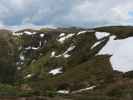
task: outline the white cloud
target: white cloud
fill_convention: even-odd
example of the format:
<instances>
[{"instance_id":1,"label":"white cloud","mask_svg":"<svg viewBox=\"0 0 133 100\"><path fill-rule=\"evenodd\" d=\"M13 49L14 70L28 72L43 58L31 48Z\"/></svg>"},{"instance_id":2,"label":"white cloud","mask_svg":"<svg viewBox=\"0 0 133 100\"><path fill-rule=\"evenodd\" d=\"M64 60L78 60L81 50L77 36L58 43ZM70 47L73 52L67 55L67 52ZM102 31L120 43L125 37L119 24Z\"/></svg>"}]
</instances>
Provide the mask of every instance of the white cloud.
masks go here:
<instances>
[{"instance_id":1,"label":"white cloud","mask_svg":"<svg viewBox=\"0 0 133 100\"><path fill-rule=\"evenodd\" d=\"M132 12L133 6L133 1L131 0L127 0L123 1L119 0L57 0L59 1L51 0L11 0L7 2L7 0L0 0L0 23L1 21L4 25L13 26L26 24L43 25L48 25L67 26L86 26L86 25L90 26L109 25L130 24L128 23L132 24L132 22L129 22L129 19L132 19L133 16L129 15L129 12Z\"/></svg>"},{"instance_id":2,"label":"white cloud","mask_svg":"<svg viewBox=\"0 0 133 100\"><path fill-rule=\"evenodd\" d=\"M68 18L73 20L76 21L78 20L80 23L91 23L89 24L93 23L97 25L100 24L98 25L114 24L122 24L126 23L130 16L131 17L133 17L128 15L128 12L132 11L133 6L132 5L133 1L129 0L125 0L128 2L123 2L123 3L119 0L115 1L117 0L106 1L108 0L97 0L97 1L95 0L90 2L89 0L85 0L85 1L78 5L73 8L71 13L67 16Z\"/></svg>"}]
</instances>

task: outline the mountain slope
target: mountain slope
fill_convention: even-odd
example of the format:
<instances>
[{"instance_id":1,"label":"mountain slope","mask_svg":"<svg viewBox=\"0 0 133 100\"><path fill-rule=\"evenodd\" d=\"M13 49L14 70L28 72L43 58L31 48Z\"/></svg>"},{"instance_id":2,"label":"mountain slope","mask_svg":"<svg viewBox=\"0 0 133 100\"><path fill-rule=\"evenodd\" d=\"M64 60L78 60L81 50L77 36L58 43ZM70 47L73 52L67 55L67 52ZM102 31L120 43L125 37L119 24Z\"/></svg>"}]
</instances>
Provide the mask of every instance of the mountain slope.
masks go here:
<instances>
[{"instance_id":1,"label":"mountain slope","mask_svg":"<svg viewBox=\"0 0 133 100\"><path fill-rule=\"evenodd\" d=\"M37 94L42 95L51 95L55 94L56 96L63 94L62 97L76 100L101 100L97 98L105 100L116 100L114 99L120 100L124 98L128 98L128 100L132 100L132 89L133 91L132 84L132 63L133 59L132 55L133 55L132 51L133 49L132 45L133 37L132 39L133 33L133 27L129 26L112 26L108 27L102 27L90 29L76 28L75 27L69 28L45 29L36 30L30 29L26 29L15 32L11 32L12 34L11 36L15 42L15 49L9 49L16 53L15 58L16 77L19 81L19 85L23 87L25 85L28 87L21 90L33 91ZM13 48L12 42L8 42L8 37L4 43L7 43L9 48Z\"/></svg>"}]
</instances>

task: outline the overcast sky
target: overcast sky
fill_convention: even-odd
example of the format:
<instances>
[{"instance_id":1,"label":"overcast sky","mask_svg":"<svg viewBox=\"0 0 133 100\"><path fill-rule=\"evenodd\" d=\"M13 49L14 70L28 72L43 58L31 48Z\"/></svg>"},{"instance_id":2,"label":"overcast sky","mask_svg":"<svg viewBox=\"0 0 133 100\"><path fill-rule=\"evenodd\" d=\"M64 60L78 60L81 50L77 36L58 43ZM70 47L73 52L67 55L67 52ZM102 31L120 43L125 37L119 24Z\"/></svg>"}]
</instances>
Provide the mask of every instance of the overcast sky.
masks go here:
<instances>
[{"instance_id":1,"label":"overcast sky","mask_svg":"<svg viewBox=\"0 0 133 100\"><path fill-rule=\"evenodd\" d=\"M133 25L133 0L0 0L0 27L6 26L8 27L13 26L11 27L24 26L70 26L74 26L85 27L83 26L89 27L93 27L105 25Z\"/></svg>"}]
</instances>

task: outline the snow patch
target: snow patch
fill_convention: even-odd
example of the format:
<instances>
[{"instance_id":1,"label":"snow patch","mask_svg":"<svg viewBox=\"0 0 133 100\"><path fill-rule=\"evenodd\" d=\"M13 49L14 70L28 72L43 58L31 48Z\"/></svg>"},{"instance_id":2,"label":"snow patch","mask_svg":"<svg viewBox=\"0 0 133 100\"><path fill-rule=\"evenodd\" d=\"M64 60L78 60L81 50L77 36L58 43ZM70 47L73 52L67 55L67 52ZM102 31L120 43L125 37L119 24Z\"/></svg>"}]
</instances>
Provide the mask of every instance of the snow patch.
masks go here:
<instances>
[{"instance_id":1,"label":"snow patch","mask_svg":"<svg viewBox=\"0 0 133 100\"><path fill-rule=\"evenodd\" d=\"M25 50L30 50L31 48L31 46L27 47L26 46Z\"/></svg>"},{"instance_id":2,"label":"snow patch","mask_svg":"<svg viewBox=\"0 0 133 100\"><path fill-rule=\"evenodd\" d=\"M20 36L24 34L31 35L33 35L37 33L35 32L23 31L25 32L14 33L16 32L11 33L15 36Z\"/></svg>"},{"instance_id":3,"label":"snow patch","mask_svg":"<svg viewBox=\"0 0 133 100\"><path fill-rule=\"evenodd\" d=\"M73 50L76 46L71 46L63 53L65 54Z\"/></svg>"},{"instance_id":4,"label":"snow patch","mask_svg":"<svg viewBox=\"0 0 133 100\"><path fill-rule=\"evenodd\" d=\"M30 47L26 47L25 50L32 50L30 49L34 50L37 50L41 47L34 47L28 46Z\"/></svg>"},{"instance_id":5,"label":"snow patch","mask_svg":"<svg viewBox=\"0 0 133 100\"><path fill-rule=\"evenodd\" d=\"M31 78L32 76L32 74L29 74L25 76L24 79Z\"/></svg>"},{"instance_id":6,"label":"snow patch","mask_svg":"<svg viewBox=\"0 0 133 100\"><path fill-rule=\"evenodd\" d=\"M95 43L91 48L92 49L99 45L101 42L103 42L103 41L99 41Z\"/></svg>"},{"instance_id":7,"label":"snow patch","mask_svg":"<svg viewBox=\"0 0 133 100\"><path fill-rule=\"evenodd\" d=\"M70 33L72 34L69 34L65 37L68 38L69 38L75 35L75 33Z\"/></svg>"},{"instance_id":8,"label":"snow patch","mask_svg":"<svg viewBox=\"0 0 133 100\"><path fill-rule=\"evenodd\" d=\"M20 55L20 60L24 61L24 59L25 59L23 55Z\"/></svg>"},{"instance_id":9,"label":"snow patch","mask_svg":"<svg viewBox=\"0 0 133 100\"><path fill-rule=\"evenodd\" d=\"M92 90L97 86L92 86L82 89L71 92L73 93L78 93L90 90Z\"/></svg>"},{"instance_id":10,"label":"snow patch","mask_svg":"<svg viewBox=\"0 0 133 100\"><path fill-rule=\"evenodd\" d=\"M95 32L95 36L96 36L98 40L108 36L110 35L110 33L104 32Z\"/></svg>"},{"instance_id":11,"label":"snow patch","mask_svg":"<svg viewBox=\"0 0 133 100\"><path fill-rule=\"evenodd\" d=\"M67 54L63 54L64 59L65 58L68 58L72 55Z\"/></svg>"},{"instance_id":12,"label":"snow patch","mask_svg":"<svg viewBox=\"0 0 133 100\"><path fill-rule=\"evenodd\" d=\"M71 56L72 55L66 54L69 52L73 50L76 46L71 46L62 54L56 55L58 56L54 55L57 53L55 51L51 52L51 56L49 57L53 57L58 58L62 56L65 58L67 58Z\"/></svg>"},{"instance_id":13,"label":"snow patch","mask_svg":"<svg viewBox=\"0 0 133 100\"><path fill-rule=\"evenodd\" d=\"M98 54L100 55L104 54L108 54L112 55L110 59L110 61L112 65L114 70L118 70L124 72L130 71L133 70L133 44L132 46L133 41L133 37L131 37L124 39L118 40L114 40L115 38L115 36L111 36L108 42L101 50Z\"/></svg>"},{"instance_id":14,"label":"snow patch","mask_svg":"<svg viewBox=\"0 0 133 100\"><path fill-rule=\"evenodd\" d=\"M69 52L73 50L76 46L70 46L63 54L64 58L67 58L71 56L72 55L66 54Z\"/></svg>"},{"instance_id":15,"label":"snow patch","mask_svg":"<svg viewBox=\"0 0 133 100\"><path fill-rule=\"evenodd\" d=\"M32 47L33 50L37 50L41 47Z\"/></svg>"},{"instance_id":16,"label":"snow patch","mask_svg":"<svg viewBox=\"0 0 133 100\"><path fill-rule=\"evenodd\" d=\"M49 74L56 75L62 73L61 69L62 71L62 67L59 68L54 69L50 71L49 70Z\"/></svg>"},{"instance_id":17,"label":"snow patch","mask_svg":"<svg viewBox=\"0 0 133 100\"><path fill-rule=\"evenodd\" d=\"M24 33L28 35L33 35L37 33L35 32L34 32L24 31Z\"/></svg>"},{"instance_id":18,"label":"snow patch","mask_svg":"<svg viewBox=\"0 0 133 100\"><path fill-rule=\"evenodd\" d=\"M55 53L57 52L53 51L52 50L50 58L51 57L55 57Z\"/></svg>"},{"instance_id":19,"label":"snow patch","mask_svg":"<svg viewBox=\"0 0 133 100\"><path fill-rule=\"evenodd\" d=\"M42 37L42 38L46 35L42 33L41 35L40 33L40 37Z\"/></svg>"},{"instance_id":20,"label":"snow patch","mask_svg":"<svg viewBox=\"0 0 133 100\"><path fill-rule=\"evenodd\" d=\"M65 33L62 33L58 36L61 37L65 36Z\"/></svg>"},{"instance_id":21,"label":"snow patch","mask_svg":"<svg viewBox=\"0 0 133 100\"><path fill-rule=\"evenodd\" d=\"M67 90L58 90L57 93L64 94L69 94L71 92Z\"/></svg>"},{"instance_id":22,"label":"snow patch","mask_svg":"<svg viewBox=\"0 0 133 100\"><path fill-rule=\"evenodd\" d=\"M70 38L76 34L74 33L70 33L72 34L69 34L58 39L57 41L61 43L64 43L65 40L69 38Z\"/></svg>"},{"instance_id":23,"label":"snow patch","mask_svg":"<svg viewBox=\"0 0 133 100\"><path fill-rule=\"evenodd\" d=\"M88 31L81 31L76 34L78 35L83 34L87 32Z\"/></svg>"},{"instance_id":24,"label":"snow patch","mask_svg":"<svg viewBox=\"0 0 133 100\"><path fill-rule=\"evenodd\" d=\"M15 36L20 36L24 34L22 33L17 33L13 32L12 34Z\"/></svg>"}]
</instances>

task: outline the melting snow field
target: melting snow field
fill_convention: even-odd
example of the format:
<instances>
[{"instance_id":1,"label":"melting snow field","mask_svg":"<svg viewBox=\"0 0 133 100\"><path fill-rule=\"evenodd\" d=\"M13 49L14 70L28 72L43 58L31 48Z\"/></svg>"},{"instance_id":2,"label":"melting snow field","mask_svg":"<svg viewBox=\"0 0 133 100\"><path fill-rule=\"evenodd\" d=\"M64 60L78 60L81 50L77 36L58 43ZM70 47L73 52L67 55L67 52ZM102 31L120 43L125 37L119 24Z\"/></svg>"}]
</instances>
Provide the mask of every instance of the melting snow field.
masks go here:
<instances>
[{"instance_id":1,"label":"melting snow field","mask_svg":"<svg viewBox=\"0 0 133 100\"><path fill-rule=\"evenodd\" d=\"M108 42L102 49L98 54L100 55L101 54L111 54L112 56L110 59L112 65L114 69L114 70L118 70L124 72L130 71L133 70L133 37L131 37L124 39L118 40L114 40L115 36L111 36L109 41Z\"/></svg>"}]
</instances>

